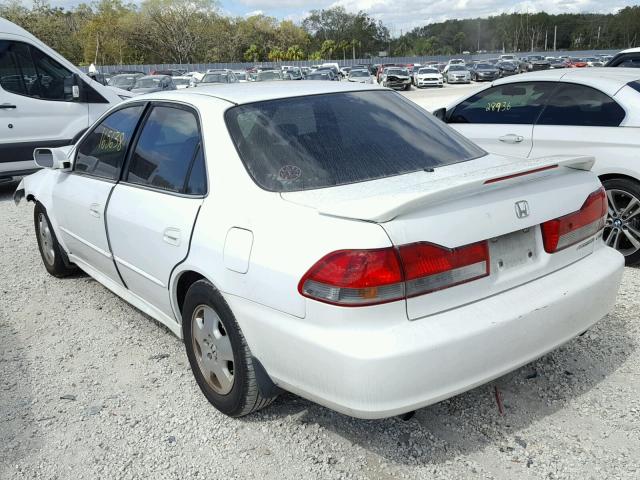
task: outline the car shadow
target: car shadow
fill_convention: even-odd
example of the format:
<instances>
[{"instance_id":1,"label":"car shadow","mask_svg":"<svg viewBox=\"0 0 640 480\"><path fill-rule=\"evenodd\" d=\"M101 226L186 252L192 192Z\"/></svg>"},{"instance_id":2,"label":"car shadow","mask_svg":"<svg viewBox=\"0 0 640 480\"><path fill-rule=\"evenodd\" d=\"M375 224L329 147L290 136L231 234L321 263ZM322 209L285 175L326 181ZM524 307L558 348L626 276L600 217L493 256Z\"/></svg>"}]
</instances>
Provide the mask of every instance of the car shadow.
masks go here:
<instances>
[{"instance_id":1,"label":"car shadow","mask_svg":"<svg viewBox=\"0 0 640 480\"><path fill-rule=\"evenodd\" d=\"M525 366L486 384L452 398L421 409L408 422L396 417L379 420L361 420L340 414L290 394L283 395L265 410L245 418L245 422L281 421L284 416L302 424L317 424L347 442L358 445L388 462L406 465L436 466L454 460L458 455L480 454L489 444L500 445L508 452L527 445L526 435L521 432L542 419L569 406L576 398L588 392L617 370L636 348L634 341L628 332L623 316L614 312L603 319L584 335L574 339L558 349ZM499 393L503 411L501 415L495 396L496 387Z\"/></svg>"}]
</instances>

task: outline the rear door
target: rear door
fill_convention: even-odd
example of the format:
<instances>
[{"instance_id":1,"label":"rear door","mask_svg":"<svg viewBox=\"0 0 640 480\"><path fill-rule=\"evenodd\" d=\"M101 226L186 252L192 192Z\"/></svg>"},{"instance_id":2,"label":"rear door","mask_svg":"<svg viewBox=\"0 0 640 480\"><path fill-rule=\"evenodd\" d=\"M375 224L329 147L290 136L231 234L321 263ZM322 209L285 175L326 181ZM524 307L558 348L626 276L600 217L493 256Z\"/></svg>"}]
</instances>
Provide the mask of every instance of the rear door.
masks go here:
<instances>
[{"instance_id":1,"label":"rear door","mask_svg":"<svg viewBox=\"0 0 640 480\"><path fill-rule=\"evenodd\" d=\"M88 133L78 145L73 171L60 177L60 181L53 190L53 207L63 240L71 254L112 281L121 284L110 250L106 232L105 209L120 174L128 148L145 106L141 103L125 107L110 114Z\"/></svg>"},{"instance_id":2,"label":"rear door","mask_svg":"<svg viewBox=\"0 0 640 480\"><path fill-rule=\"evenodd\" d=\"M115 261L128 289L166 314L173 318L168 289L172 269L187 256L194 223L206 192L207 185L203 149L198 116L195 111L177 104L163 103L153 105L147 114L121 182L114 189L107 212L110 243Z\"/></svg>"},{"instance_id":3,"label":"rear door","mask_svg":"<svg viewBox=\"0 0 640 480\"><path fill-rule=\"evenodd\" d=\"M462 102L447 114L446 121L455 129L491 153L520 157L526 157L530 154L533 144L533 126L553 88L553 84L544 82L518 82L494 86L482 91Z\"/></svg>"},{"instance_id":4,"label":"rear door","mask_svg":"<svg viewBox=\"0 0 640 480\"><path fill-rule=\"evenodd\" d=\"M628 129L619 126L625 116L625 111L615 100L599 90L587 86L571 83L560 83L535 125L533 133L533 149L530 156L535 157L558 154L582 154L595 156L597 161L593 171L597 173L603 170L607 173L610 162L617 166L628 155L630 134ZM631 166L636 160L628 159Z\"/></svg>"}]
</instances>

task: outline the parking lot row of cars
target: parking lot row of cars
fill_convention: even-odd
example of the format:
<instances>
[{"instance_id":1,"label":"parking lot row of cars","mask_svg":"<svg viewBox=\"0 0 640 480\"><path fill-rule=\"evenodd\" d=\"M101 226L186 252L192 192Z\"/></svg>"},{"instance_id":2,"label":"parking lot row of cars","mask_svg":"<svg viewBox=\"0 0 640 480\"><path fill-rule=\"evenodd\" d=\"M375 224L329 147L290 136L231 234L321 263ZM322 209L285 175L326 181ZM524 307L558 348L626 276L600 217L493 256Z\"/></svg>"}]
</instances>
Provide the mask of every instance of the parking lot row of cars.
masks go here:
<instances>
[{"instance_id":1,"label":"parking lot row of cars","mask_svg":"<svg viewBox=\"0 0 640 480\"><path fill-rule=\"evenodd\" d=\"M209 69L204 72L180 70L166 70L152 71L149 76L140 71L120 71L113 75L95 74L95 78L108 85L128 90L135 94L148 93L155 91L190 88L213 84L291 80L323 80L334 81L345 80L362 83L373 83L372 76L381 85L396 89L409 89L413 86L420 88L430 86L442 87L446 83L464 83L488 81L520 73L550 69L601 67L613 57L609 55L600 55L583 58L565 56L559 57L547 57L536 55L521 57L511 54L504 54L497 58L466 62L462 59L451 59L447 63L437 62L406 64L368 64L340 67L338 63L326 63L309 67L286 66L276 67L253 66L244 70L220 69Z\"/></svg>"}]
</instances>

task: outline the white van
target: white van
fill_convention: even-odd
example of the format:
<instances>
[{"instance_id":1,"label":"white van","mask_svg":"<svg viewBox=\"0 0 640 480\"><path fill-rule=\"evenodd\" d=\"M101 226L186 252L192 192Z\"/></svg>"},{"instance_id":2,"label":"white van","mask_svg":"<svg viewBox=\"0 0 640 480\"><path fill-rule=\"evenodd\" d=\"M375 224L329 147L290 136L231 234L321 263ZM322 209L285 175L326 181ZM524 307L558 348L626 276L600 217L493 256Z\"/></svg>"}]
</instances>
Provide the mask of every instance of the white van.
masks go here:
<instances>
[{"instance_id":1,"label":"white van","mask_svg":"<svg viewBox=\"0 0 640 480\"><path fill-rule=\"evenodd\" d=\"M70 62L26 31L6 19L0 18L0 178L28 174L37 169L33 159L33 150L38 147L54 147L72 144L100 115L113 105L131 96L128 92L104 86L83 73Z\"/></svg>"}]
</instances>

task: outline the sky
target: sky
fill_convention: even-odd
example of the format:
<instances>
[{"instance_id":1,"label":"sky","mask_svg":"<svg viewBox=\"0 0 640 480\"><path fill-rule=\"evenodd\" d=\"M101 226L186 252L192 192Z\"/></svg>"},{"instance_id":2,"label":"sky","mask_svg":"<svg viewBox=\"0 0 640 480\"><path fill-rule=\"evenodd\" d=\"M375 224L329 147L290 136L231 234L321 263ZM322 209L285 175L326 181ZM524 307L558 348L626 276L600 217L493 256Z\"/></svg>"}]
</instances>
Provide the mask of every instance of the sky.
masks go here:
<instances>
[{"instance_id":1,"label":"sky","mask_svg":"<svg viewBox=\"0 0 640 480\"><path fill-rule=\"evenodd\" d=\"M242 16L260 13L282 19L290 19L297 22L301 21L310 10L340 5L352 12L363 10L373 17L383 21L390 29L394 36L418 26L454 18L484 17L501 13L545 11L549 13L573 13L588 12L607 13L614 12L626 6L639 4L640 0L324 0L219 0L222 11L233 16ZM49 0L53 6L73 6L81 2L77 0ZM141 0L132 0L138 4Z\"/></svg>"}]
</instances>

